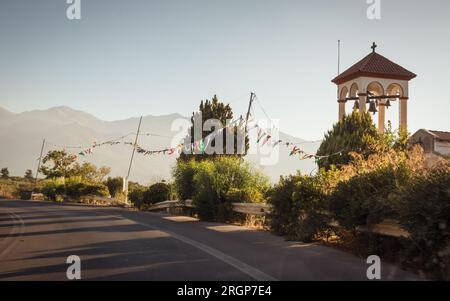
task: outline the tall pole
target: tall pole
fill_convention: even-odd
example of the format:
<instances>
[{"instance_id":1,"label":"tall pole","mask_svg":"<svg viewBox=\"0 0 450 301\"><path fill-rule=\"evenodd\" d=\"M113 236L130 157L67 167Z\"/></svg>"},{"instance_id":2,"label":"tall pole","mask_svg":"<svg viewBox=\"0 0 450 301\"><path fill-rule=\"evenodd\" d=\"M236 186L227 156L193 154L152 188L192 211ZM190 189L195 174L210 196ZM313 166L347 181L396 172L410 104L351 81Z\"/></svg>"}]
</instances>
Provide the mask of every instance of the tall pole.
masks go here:
<instances>
[{"instance_id":1,"label":"tall pole","mask_svg":"<svg viewBox=\"0 0 450 301\"><path fill-rule=\"evenodd\" d=\"M246 116L245 125L245 133L244 144L246 144L246 142L245 142L247 138L248 131L247 127L248 121L250 114L251 107L254 99L255 94L252 92L251 91L250 97L249 104ZM246 145L244 145L245 151L245 155L247 152Z\"/></svg>"},{"instance_id":2,"label":"tall pole","mask_svg":"<svg viewBox=\"0 0 450 301\"><path fill-rule=\"evenodd\" d=\"M128 181L130 174L131 169L134 156L137 146L138 138L140 131L141 124L142 120L142 116L141 115L139 122L136 135L134 144L133 145L133 149L131 158L130 162L126 179L126 184L125 199L127 203L128 201Z\"/></svg>"},{"instance_id":3,"label":"tall pole","mask_svg":"<svg viewBox=\"0 0 450 301\"><path fill-rule=\"evenodd\" d=\"M340 73L340 40L338 40L338 76Z\"/></svg>"},{"instance_id":4,"label":"tall pole","mask_svg":"<svg viewBox=\"0 0 450 301\"><path fill-rule=\"evenodd\" d=\"M38 163L37 169L36 172L35 181L35 185L37 184L38 176L41 163L43 151L45 144L45 140L44 138L42 144L39 158Z\"/></svg>"},{"instance_id":5,"label":"tall pole","mask_svg":"<svg viewBox=\"0 0 450 301\"><path fill-rule=\"evenodd\" d=\"M251 109L252 103L254 99L255 94L252 92L251 92L249 104L248 109L246 116L245 128L245 132L247 135L247 128L248 120L250 115L250 111Z\"/></svg>"},{"instance_id":6,"label":"tall pole","mask_svg":"<svg viewBox=\"0 0 450 301\"><path fill-rule=\"evenodd\" d=\"M44 138L42 144L39 158L38 162L37 171L36 169L35 184L35 189L37 185L38 176L41 163L43 152L45 144L45 140Z\"/></svg>"}]
</instances>

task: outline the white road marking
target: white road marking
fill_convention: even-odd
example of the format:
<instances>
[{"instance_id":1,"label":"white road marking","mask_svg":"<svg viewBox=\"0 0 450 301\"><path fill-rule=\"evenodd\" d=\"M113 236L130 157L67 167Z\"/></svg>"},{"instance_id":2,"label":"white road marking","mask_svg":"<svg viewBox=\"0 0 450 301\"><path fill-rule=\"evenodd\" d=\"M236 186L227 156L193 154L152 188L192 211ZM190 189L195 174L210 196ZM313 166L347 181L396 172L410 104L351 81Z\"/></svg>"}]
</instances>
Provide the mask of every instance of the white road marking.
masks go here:
<instances>
[{"instance_id":1,"label":"white road marking","mask_svg":"<svg viewBox=\"0 0 450 301\"><path fill-rule=\"evenodd\" d=\"M174 238L178 240L188 244L228 264L246 274L258 281L278 281L277 279L241 261L218 250L210 247L197 241L191 239L179 234L144 223L133 221L138 224L153 230L157 229L170 235Z\"/></svg>"}]
</instances>

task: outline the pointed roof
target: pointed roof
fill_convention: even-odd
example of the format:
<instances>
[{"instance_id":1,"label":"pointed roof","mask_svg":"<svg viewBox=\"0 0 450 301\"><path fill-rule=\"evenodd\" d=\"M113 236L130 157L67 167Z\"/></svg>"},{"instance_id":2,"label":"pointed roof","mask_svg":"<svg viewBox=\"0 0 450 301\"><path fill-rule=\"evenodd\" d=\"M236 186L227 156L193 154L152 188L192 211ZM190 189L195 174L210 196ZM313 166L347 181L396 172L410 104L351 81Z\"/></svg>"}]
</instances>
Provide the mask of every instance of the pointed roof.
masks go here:
<instances>
[{"instance_id":1,"label":"pointed roof","mask_svg":"<svg viewBox=\"0 0 450 301\"><path fill-rule=\"evenodd\" d=\"M373 51L368 55L345 71L331 81L336 84L340 84L358 77L363 76L382 78L396 79L401 80L410 80L416 77L416 74L411 72L381 55L376 52L374 47L372 47Z\"/></svg>"}]
</instances>

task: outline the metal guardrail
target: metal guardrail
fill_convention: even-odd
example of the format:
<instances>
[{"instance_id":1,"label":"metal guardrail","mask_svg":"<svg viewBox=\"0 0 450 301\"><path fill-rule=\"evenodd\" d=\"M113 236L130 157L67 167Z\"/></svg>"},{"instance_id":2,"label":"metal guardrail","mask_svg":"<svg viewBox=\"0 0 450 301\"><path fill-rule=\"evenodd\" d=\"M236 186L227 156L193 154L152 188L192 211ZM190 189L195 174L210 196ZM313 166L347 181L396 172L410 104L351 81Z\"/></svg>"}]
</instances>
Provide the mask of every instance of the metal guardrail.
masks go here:
<instances>
[{"instance_id":1,"label":"metal guardrail","mask_svg":"<svg viewBox=\"0 0 450 301\"><path fill-rule=\"evenodd\" d=\"M379 234L388 236L397 237L408 237L409 233L400 227L399 223L397 221L390 219L386 219L381 224L373 225L370 229L366 227L358 227L358 230L364 232L368 231ZM271 205L258 203L232 203L233 212L248 214L250 215L263 216L271 212ZM166 201L154 204L146 209L152 211L168 209L168 208L181 207L194 208L192 200L178 201L180 200L175 200L171 201ZM336 221L330 224L333 226L339 227L339 225Z\"/></svg>"},{"instance_id":2,"label":"metal guardrail","mask_svg":"<svg viewBox=\"0 0 450 301\"><path fill-rule=\"evenodd\" d=\"M235 212L254 215L264 215L270 212L271 206L266 204L252 203L232 203L233 211ZM154 204L148 207L147 210L151 211L167 209L168 208L181 207L194 208L193 201L191 200L180 201L178 200L174 200L170 201L165 201Z\"/></svg>"},{"instance_id":3,"label":"metal guardrail","mask_svg":"<svg viewBox=\"0 0 450 301\"><path fill-rule=\"evenodd\" d=\"M232 207L234 212L235 212L254 215L265 215L271 212L271 206L266 204L254 203L232 203Z\"/></svg>"}]
</instances>

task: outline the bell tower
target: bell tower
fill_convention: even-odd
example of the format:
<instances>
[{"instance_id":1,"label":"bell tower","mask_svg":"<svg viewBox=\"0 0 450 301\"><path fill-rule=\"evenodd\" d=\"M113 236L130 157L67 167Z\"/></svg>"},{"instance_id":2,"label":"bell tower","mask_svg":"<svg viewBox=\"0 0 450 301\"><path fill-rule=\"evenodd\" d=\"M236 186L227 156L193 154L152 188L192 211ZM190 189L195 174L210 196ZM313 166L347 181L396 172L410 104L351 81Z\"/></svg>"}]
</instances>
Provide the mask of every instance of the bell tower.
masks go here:
<instances>
[{"instance_id":1,"label":"bell tower","mask_svg":"<svg viewBox=\"0 0 450 301\"><path fill-rule=\"evenodd\" d=\"M407 109L409 97L408 85L410 80L417 76L413 73L393 62L376 52L377 45L373 43L371 53L355 64L340 74L331 81L338 86L337 96L339 107L339 121L345 116L345 104L349 101L354 101L354 109L364 112L367 110L373 114L378 113L378 128L380 132L384 132L385 128L385 120L386 108L389 108L395 100L399 102L399 124L401 129L407 129Z\"/></svg>"}]
</instances>

